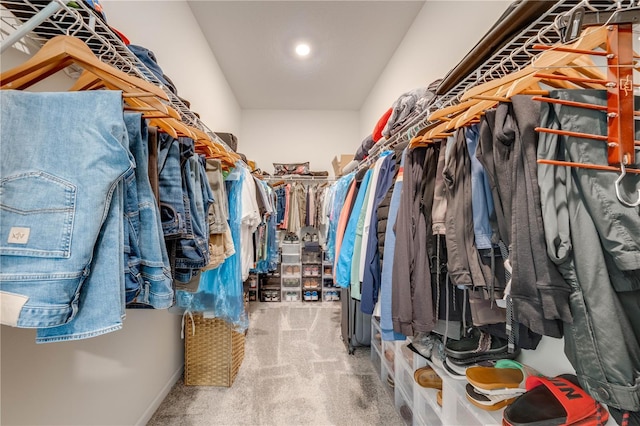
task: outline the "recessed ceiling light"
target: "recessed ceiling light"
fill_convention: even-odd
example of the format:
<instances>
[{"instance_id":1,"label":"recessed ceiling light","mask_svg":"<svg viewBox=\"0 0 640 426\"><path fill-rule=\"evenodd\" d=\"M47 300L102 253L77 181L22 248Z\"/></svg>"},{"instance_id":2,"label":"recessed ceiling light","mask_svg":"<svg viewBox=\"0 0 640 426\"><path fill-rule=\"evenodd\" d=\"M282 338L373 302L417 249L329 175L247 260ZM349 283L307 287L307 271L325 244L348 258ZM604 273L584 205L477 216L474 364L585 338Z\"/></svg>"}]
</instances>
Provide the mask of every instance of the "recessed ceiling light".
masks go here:
<instances>
[{"instance_id":1,"label":"recessed ceiling light","mask_svg":"<svg viewBox=\"0 0 640 426\"><path fill-rule=\"evenodd\" d=\"M296 54L301 57L305 57L309 55L311 50L310 46L308 44L304 43L300 43L296 45L295 50Z\"/></svg>"}]
</instances>

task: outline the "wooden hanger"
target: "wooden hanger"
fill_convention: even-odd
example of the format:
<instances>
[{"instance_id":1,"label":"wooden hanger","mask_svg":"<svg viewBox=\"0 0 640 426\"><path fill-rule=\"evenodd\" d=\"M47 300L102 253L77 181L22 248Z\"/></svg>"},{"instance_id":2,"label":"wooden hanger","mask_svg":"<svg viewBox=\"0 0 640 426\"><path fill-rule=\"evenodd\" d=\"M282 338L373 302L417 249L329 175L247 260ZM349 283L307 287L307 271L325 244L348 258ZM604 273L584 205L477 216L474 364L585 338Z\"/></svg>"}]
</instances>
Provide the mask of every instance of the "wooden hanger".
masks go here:
<instances>
[{"instance_id":1,"label":"wooden hanger","mask_svg":"<svg viewBox=\"0 0 640 426\"><path fill-rule=\"evenodd\" d=\"M119 88L107 81L103 80L98 76L89 71L85 70L74 84L69 90L71 91L94 90L105 88L111 90L119 90L126 89L123 93L124 102L130 103L132 107L144 107L145 105L153 108L165 117L171 117L180 120L181 116L176 110L165 103L153 94L141 91L136 92L137 88L122 81ZM132 99L140 99L142 102L128 101Z\"/></svg>"},{"instance_id":2,"label":"wooden hanger","mask_svg":"<svg viewBox=\"0 0 640 426\"><path fill-rule=\"evenodd\" d=\"M0 89L24 89L61 70L72 64L76 64L100 77L103 81L107 81L119 88L123 81L129 85L121 90L134 86L138 91L149 92L161 99L168 101L169 99L166 93L157 86L137 77L125 73L101 61L84 42L77 38L70 36L61 35L53 38L46 42L38 52L22 64L0 74ZM20 80L20 86L13 84L16 80Z\"/></svg>"},{"instance_id":3,"label":"wooden hanger","mask_svg":"<svg viewBox=\"0 0 640 426\"><path fill-rule=\"evenodd\" d=\"M593 88L604 88L605 81L585 81L590 78L579 75L579 68L573 68L574 60L578 59L585 53L606 44L607 28L603 27L597 28L588 28L583 31L583 36L570 46L563 48L544 50L532 64L520 70L500 78L475 87L464 93L460 99L465 100L470 100L476 97L500 95L504 98L508 99L517 94L525 94L533 86L537 86L542 82L556 87L575 88L579 86ZM445 129L450 130L464 126L477 117L482 111L494 107L498 102L494 100L483 100L470 105L458 119L449 123ZM562 75L558 78L554 78L551 74L543 74L544 69L549 69L553 73ZM578 65L586 65L588 61L581 60ZM599 77L598 73L591 71L589 75ZM598 56L603 52L595 52ZM576 53L571 48L581 52ZM563 79L563 75L568 79Z\"/></svg>"},{"instance_id":4,"label":"wooden hanger","mask_svg":"<svg viewBox=\"0 0 640 426\"><path fill-rule=\"evenodd\" d=\"M510 86L506 93L506 97L511 97L541 80L532 76L536 73L541 72L545 69L554 69L569 65L583 54L566 52L550 49L539 54L538 58L530 65L518 71L509 74L499 79L493 80L472 88L465 92L461 98L461 102L470 99L477 95L481 95L505 85ZM586 51L592 51L606 43L607 33L607 27L598 27L596 28L588 28L583 31L583 34L576 42L569 46L572 49L578 49Z\"/></svg>"},{"instance_id":5,"label":"wooden hanger","mask_svg":"<svg viewBox=\"0 0 640 426\"><path fill-rule=\"evenodd\" d=\"M229 153L221 146L217 144L204 132L183 122L178 111L162 101L170 101L167 94L159 87L138 77L127 74L101 61L82 40L74 37L61 35L48 40L37 53L22 64L0 74L0 89L25 89L73 64L80 66L85 71L70 90L94 90L103 88L123 91L123 101L127 104L126 109L142 112L144 117L149 119L149 124L158 127L175 138L182 136L190 137L199 145L210 148L206 151L223 158L233 166L240 157L234 153Z\"/></svg>"}]
</instances>

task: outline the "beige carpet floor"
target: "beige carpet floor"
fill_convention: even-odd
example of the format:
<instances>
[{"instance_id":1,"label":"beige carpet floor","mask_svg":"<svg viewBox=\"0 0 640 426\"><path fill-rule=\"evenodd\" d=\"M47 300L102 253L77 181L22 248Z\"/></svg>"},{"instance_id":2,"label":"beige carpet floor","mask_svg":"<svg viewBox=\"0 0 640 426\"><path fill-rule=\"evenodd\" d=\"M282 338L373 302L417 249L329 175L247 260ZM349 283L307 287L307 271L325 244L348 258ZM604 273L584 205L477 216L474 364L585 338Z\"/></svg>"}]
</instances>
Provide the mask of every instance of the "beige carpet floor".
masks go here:
<instances>
[{"instance_id":1,"label":"beige carpet floor","mask_svg":"<svg viewBox=\"0 0 640 426\"><path fill-rule=\"evenodd\" d=\"M343 425L347 426L370 425L396 426L405 424L394 408L392 398L382 385L370 361L368 347L357 349L354 355L349 355L340 336L340 305L336 303L269 303L251 302L250 307L250 325L246 341L244 362L231 388L184 386L182 379L175 385L148 424L152 426L167 425L201 426L210 425Z\"/></svg>"}]
</instances>

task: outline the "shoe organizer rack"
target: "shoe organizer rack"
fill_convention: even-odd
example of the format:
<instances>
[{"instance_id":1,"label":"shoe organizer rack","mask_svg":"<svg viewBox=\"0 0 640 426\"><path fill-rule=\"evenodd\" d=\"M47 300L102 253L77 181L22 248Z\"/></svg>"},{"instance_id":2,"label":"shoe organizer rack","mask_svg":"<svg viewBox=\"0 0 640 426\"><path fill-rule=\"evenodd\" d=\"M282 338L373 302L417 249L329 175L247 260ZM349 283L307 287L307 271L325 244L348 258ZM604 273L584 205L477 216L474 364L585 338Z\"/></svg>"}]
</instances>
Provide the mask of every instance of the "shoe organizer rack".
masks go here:
<instances>
[{"instance_id":1,"label":"shoe organizer rack","mask_svg":"<svg viewBox=\"0 0 640 426\"><path fill-rule=\"evenodd\" d=\"M301 287L302 277L301 248L300 242L284 241L281 244L281 263L280 267L281 277L281 301L300 301L302 298L302 291Z\"/></svg>"},{"instance_id":2,"label":"shoe organizer rack","mask_svg":"<svg viewBox=\"0 0 640 426\"><path fill-rule=\"evenodd\" d=\"M466 381L454 379L443 370L406 347L411 340L399 341L382 341L379 318L372 317L371 326L371 360L384 386L393 400L396 408L404 420L406 425L427 425L431 426L458 425L472 426L476 425L491 426L502 425L502 410L491 412L482 410L476 407L467 400L465 392ZM438 401L438 389L424 388L413 379L414 371L429 364L443 380L441 399L442 406Z\"/></svg>"},{"instance_id":3,"label":"shoe organizer rack","mask_svg":"<svg viewBox=\"0 0 640 426\"><path fill-rule=\"evenodd\" d=\"M326 254L318 244L318 231L312 227L303 227L298 234L288 233L286 237L279 239L280 251L280 271L281 301L288 302L324 302L341 301L341 289L333 284L333 264L326 258Z\"/></svg>"}]
</instances>

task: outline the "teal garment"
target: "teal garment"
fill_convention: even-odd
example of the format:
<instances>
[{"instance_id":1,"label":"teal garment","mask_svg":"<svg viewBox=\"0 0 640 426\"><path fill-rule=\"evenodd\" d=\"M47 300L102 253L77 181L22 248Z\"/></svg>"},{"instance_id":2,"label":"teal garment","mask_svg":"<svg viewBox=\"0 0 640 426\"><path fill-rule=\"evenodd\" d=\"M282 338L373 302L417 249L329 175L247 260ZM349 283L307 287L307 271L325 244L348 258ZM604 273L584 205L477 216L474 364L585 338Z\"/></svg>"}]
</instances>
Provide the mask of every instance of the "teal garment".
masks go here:
<instances>
[{"instance_id":1,"label":"teal garment","mask_svg":"<svg viewBox=\"0 0 640 426\"><path fill-rule=\"evenodd\" d=\"M372 185L370 183L365 190L360 192L365 192L361 210L357 222L353 252L353 259L351 265L351 278L350 276L351 290L350 294L352 298L357 300L361 300L360 266L363 235L365 220ZM373 175L373 169L369 169L367 173Z\"/></svg>"},{"instance_id":2,"label":"teal garment","mask_svg":"<svg viewBox=\"0 0 640 426\"><path fill-rule=\"evenodd\" d=\"M349 286L352 266L354 243L356 235L356 228L365 196L366 189L369 187L369 183L372 171L368 170L362 180L355 202L345 229L343 240L341 246L335 273L336 280L336 284L341 287L345 288Z\"/></svg>"},{"instance_id":3,"label":"teal garment","mask_svg":"<svg viewBox=\"0 0 640 426\"><path fill-rule=\"evenodd\" d=\"M336 230L338 221L347 193L352 181L355 177L355 171L339 179L331 188L333 192L333 200L331 206L329 217L329 223L327 232L326 253L329 260L333 263L335 258L340 254L335 252L336 240Z\"/></svg>"}]
</instances>

